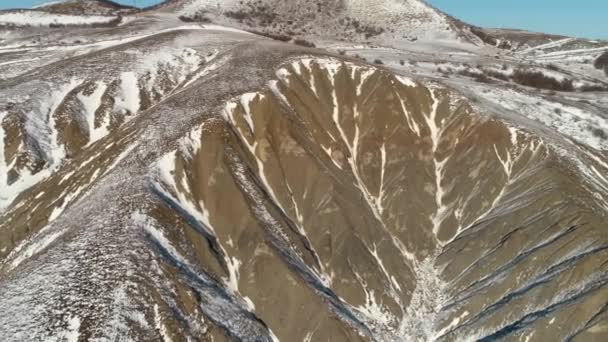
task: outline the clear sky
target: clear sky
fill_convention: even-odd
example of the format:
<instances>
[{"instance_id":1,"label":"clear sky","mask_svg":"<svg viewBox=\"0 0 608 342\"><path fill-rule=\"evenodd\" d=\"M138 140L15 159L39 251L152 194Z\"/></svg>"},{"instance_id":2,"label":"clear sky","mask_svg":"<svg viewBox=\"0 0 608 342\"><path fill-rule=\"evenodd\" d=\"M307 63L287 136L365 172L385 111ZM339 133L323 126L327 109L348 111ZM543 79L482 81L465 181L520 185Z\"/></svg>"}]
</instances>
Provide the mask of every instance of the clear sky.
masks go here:
<instances>
[{"instance_id":1,"label":"clear sky","mask_svg":"<svg viewBox=\"0 0 608 342\"><path fill-rule=\"evenodd\" d=\"M592 38L608 39L608 0L428 0L429 3L449 14L462 20L479 26L490 27L500 27L526 29L534 31Z\"/></svg>"},{"instance_id":2,"label":"clear sky","mask_svg":"<svg viewBox=\"0 0 608 342\"><path fill-rule=\"evenodd\" d=\"M432 5L460 19L479 26L517 28L549 33L562 34L583 37L608 39L608 0L426 0ZM0 8L25 8L53 0L0 0ZM161 0L121 0L116 2L143 7L157 3Z\"/></svg>"}]
</instances>

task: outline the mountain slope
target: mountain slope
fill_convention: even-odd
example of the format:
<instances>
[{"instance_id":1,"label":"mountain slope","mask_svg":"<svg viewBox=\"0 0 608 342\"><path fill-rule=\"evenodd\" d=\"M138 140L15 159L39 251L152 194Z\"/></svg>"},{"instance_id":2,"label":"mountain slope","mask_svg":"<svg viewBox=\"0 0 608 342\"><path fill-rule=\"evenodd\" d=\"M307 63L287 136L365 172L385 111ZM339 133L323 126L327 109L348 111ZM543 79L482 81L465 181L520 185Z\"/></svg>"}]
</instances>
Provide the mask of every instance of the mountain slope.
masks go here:
<instances>
[{"instance_id":1,"label":"mountain slope","mask_svg":"<svg viewBox=\"0 0 608 342\"><path fill-rule=\"evenodd\" d=\"M120 13L123 14L136 11L134 7L123 5L107 0L63 0L65 1L53 2L36 7L36 9L46 11L53 13L77 15L115 15Z\"/></svg>"},{"instance_id":2,"label":"mountain slope","mask_svg":"<svg viewBox=\"0 0 608 342\"><path fill-rule=\"evenodd\" d=\"M604 340L608 335L608 234L608 142L600 132L608 131L608 110L602 76L580 68L576 61L544 62L554 51L546 44L538 56L520 47L510 52L451 34L417 41L398 36L399 45L378 45L391 40L387 31L375 36L375 44L366 44L364 35L342 42L333 30L307 32L305 37L323 49L303 47L241 30L260 30L259 16L240 21L227 13L251 6L223 2L220 10L210 1L173 1L132 15L116 27L77 29L61 27L46 32L48 41L32 42L32 28L6 30L0 50L0 336L3 341L42 340L237 341L381 341ZM274 3L275 19L292 27L313 27L351 16L372 25L393 11L387 22L423 3L374 2L364 12L357 1L336 2L330 16L298 21L301 2ZM525 67L561 81L571 78L573 87L550 90L518 78ZM412 33L436 22L413 18L394 30ZM183 23L187 13L214 20L214 24ZM601 54L602 47L576 52L587 57ZM417 18L431 9L425 6L415 13ZM598 86L583 91L584 83Z\"/></svg>"},{"instance_id":3,"label":"mountain slope","mask_svg":"<svg viewBox=\"0 0 608 342\"><path fill-rule=\"evenodd\" d=\"M277 1L273 0L257 1L237 1L187 0L183 1L168 2L165 6L187 18L194 20L213 20L278 34L307 36L311 35L331 37L352 40L397 41L420 39L425 40L463 38L471 38L471 35L453 25L449 17L418 0L396 1L388 0L362 1L358 0L308 1Z\"/></svg>"}]
</instances>

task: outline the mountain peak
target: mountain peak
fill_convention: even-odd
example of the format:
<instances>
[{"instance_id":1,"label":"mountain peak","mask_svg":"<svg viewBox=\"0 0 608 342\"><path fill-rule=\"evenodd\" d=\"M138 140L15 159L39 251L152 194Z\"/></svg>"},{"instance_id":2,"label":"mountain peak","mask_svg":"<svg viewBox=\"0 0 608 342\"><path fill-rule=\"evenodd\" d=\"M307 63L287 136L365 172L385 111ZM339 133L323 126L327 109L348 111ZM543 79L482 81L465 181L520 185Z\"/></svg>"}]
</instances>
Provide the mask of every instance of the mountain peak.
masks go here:
<instances>
[{"instance_id":1,"label":"mountain peak","mask_svg":"<svg viewBox=\"0 0 608 342\"><path fill-rule=\"evenodd\" d=\"M463 35L452 23L450 18L420 0L374 0L370 1L354 0L316 1L294 0L289 1L271 0L244 1L192 0L167 2L167 7L174 8L182 17L194 20L209 20L278 34L301 35L311 35L364 40L370 39L395 41L413 39L446 39Z\"/></svg>"}]
</instances>

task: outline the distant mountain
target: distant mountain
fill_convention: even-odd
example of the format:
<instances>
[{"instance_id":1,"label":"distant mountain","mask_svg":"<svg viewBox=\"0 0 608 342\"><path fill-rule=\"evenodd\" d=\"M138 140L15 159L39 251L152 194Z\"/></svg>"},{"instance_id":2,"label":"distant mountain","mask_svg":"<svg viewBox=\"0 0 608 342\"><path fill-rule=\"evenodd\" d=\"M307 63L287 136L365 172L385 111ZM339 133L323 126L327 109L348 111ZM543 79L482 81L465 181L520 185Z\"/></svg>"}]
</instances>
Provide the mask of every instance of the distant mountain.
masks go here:
<instances>
[{"instance_id":1,"label":"distant mountain","mask_svg":"<svg viewBox=\"0 0 608 342\"><path fill-rule=\"evenodd\" d=\"M453 25L450 17L418 0L406 0L402 1L392 0L348 0L314 1L301 0L287 1L272 0L262 1L243 1L231 0L227 1L209 0L184 0L182 1L167 1L163 7L179 13L185 18L196 20L210 20L228 23L242 27L253 28L276 34L325 36L352 40L395 41L425 39L471 38L470 33Z\"/></svg>"},{"instance_id":2,"label":"distant mountain","mask_svg":"<svg viewBox=\"0 0 608 342\"><path fill-rule=\"evenodd\" d=\"M108 0L65 0L61 1L56 1L41 5L36 7L35 9L47 11L51 13L78 15L115 15L121 13L128 13L136 11L138 10L133 7L119 4Z\"/></svg>"},{"instance_id":3,"label":"distant mountain","mask_svg":"<svg viewBox=\"0 0 608 342\"><path fill-rule=\"evenodd\" d=\"M0 341L447 341L606 341L608 337L608 79L601 65L608 43L521 31L479 28L457 20L420 1L211 1L173 0L140 11L105 1L67 1L35 9L0 11Z\"/></svg>"}]
</instances>

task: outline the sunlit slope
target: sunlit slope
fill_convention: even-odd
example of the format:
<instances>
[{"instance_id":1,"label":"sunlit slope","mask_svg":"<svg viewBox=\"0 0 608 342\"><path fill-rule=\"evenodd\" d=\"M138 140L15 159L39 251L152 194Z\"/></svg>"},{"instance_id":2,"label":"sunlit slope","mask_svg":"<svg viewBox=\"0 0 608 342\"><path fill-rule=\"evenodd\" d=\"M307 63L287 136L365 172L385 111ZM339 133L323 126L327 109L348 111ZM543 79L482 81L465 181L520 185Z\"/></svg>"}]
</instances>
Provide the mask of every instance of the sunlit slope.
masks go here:
<instances>
[{"instance_id":1,"label":"sunlit slope","mask_svg":"<svg viewBox=\"0 0 608 342\"><path fill-rule=\"evenodd\" d=\"M420 0L296 0L287 1L269 0L247 0L243 1L229 0L175 0L158 5L161 11L175 12L190 21L212 21L285 36L314 36L339 39L345 41L373 41L396 44L412 40L431 40L438 39L472 41L480 41L463 25L457 25L450 17Z\"/></svg>"},{"instance_id":2,"label":"sunlit slope","mask_svg":"<svg viewBox=\"0 0 608 342\"><path fill-rule=\"evenodd\" d=\"M608 244L606 230L607 165L600 153L573 142L564 147L544 133L499 119L444 85L428 80L414 80L377 67L333 57L305 55L297 47L272 50L277 44L246 41L236 49L226 49L215 32L180 30L102 50L20 76L3 85L1 180L3 184L0 238L0 336L6 340L79 338L108 340L127 335L135 340L350 341L510 340L601 339L606 335ZM129 63L107 64L122 57ZM580 151L563 158L563 150Z\"/></svg>"},{"instance_id":3,"label":"sunlit slope","mask_svg":"<svg viewBox=\"0 0 608 342\"><path fill-rule=\"evenodd\" d=\"M0 145L0 182L4 190L0 195L0 209L5 209L22 192L49 176L60 167L63 161L72 159L134 117L140 112L148 109L191 81L201 67L216 56L216 50L204 48L197 50L187 47L173 45L181 37L189 37L191 31L182 30L161 34L153 38L142 39L135 43L80 56L65 62L57 62L42 70L38 69L3 85L2 90L4 96L0 101L0 133L4 137ZM107 60L121 60L121 64L107 65Z\"/></svg>"},{"instance_id":4,"label":"sunlit slope","mask_svg":"<svg viewBox=\"0 0 608 342\"><path fill-rule=\"evenodd\" d=\"M379 341L486 338L528 335L534 328L536 338L553 339L601 332L600 317L605 314L607 257L602 213L574 176L542 141L527 133L475 113L464 99L436 85L425 85L383 71L329 59L305 59L288 64L277 72L278 80L270 82L268 89L244 95L228 103L223 114L228 124L213 120L194 130L177 151L162 158L153 174L152 187L164 204L145 215L155 217L169 211L187 222L179 229L166 222L155 225L174 240L170 245L185 248L176 252L154 233L150 234L169 265L183 269L176 261L189 254L191 265L201 265L224 282L228 292L242 299L241 307L254 311L280 339L327 340L328 322L323 315L335 316L360 335ZM318 320L285 319L297 311L299 316L320 315ZM193 238L204 240L208 248L200 248ZM352 340L346 335L331 340Z\"/></svg>"}]
</instances>

